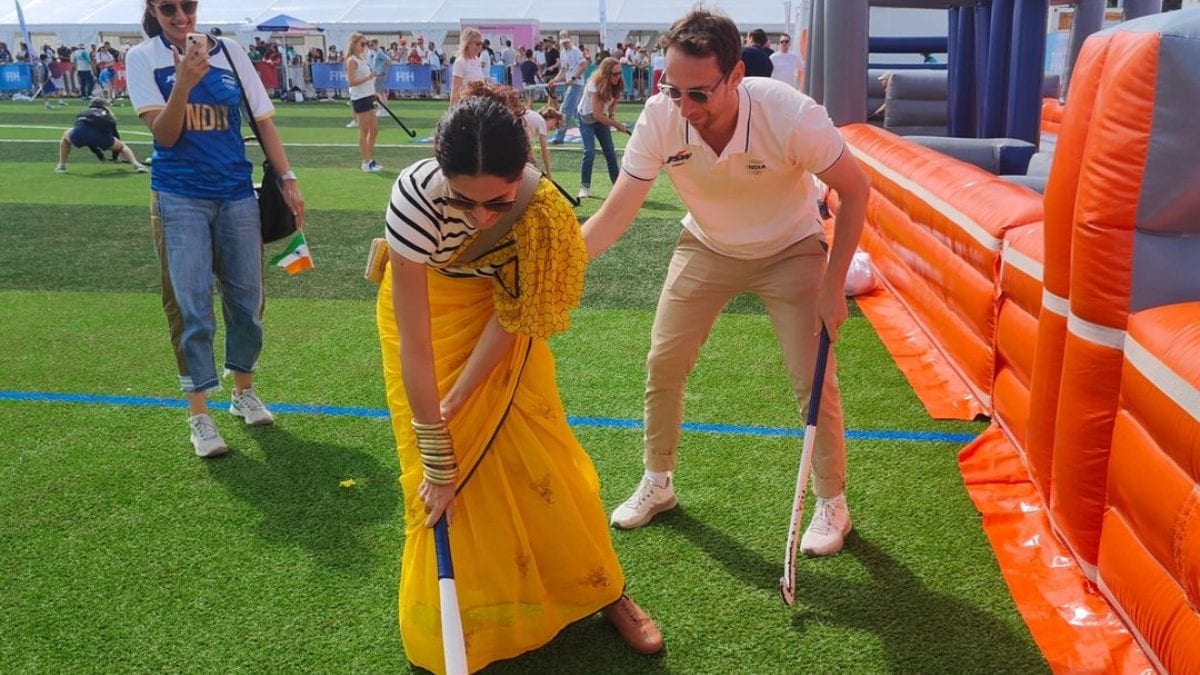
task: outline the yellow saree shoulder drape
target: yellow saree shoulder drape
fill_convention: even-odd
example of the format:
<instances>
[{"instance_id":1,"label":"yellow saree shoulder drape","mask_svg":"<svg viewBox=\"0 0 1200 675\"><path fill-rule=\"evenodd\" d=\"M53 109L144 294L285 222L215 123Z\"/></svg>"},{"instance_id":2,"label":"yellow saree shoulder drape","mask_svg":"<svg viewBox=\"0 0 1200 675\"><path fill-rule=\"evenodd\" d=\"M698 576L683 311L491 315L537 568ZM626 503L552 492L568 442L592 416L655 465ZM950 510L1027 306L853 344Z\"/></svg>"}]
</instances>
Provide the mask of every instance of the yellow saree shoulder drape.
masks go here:
<instances>
[{"instance_id":1,"label":"yellow saree shoulder drape","mask_svg":"<svg viewBox=\"0 0 1200 675\"><path fill-rule=\"evenodd\" d=\"M612 545L593 464L570 430L557 388L554 359L544 337L519 335L513 348L449 423L460 470L460 487L450 534L469 667L472 673L497 660L511 658L546 644L566 625L587 616L619 598L625 581ZM411 427L411 413L402 382L398 331L395 325L390 273L385 274L376 305L389 407L400 463L406 523L399 594L399 623L406 654L412 663L437 673L444 672L436 565L432 531L424 526L424 506L417 493L423 472ZM432 269L427 271L436 372L440 393L444 395L462 371L491 314L498 309L496 281L480 278L450 278ZM527 213L534 229L564 217L552 196L540 189ZM522 287L534 292L537 261L522 259ZM513 228L518 240L532 228L530 222ZM571 242L572 264L580 264L578 242ZM570 214L568 237L578 237L578 226Z\"/></svg>"}]
</instances>

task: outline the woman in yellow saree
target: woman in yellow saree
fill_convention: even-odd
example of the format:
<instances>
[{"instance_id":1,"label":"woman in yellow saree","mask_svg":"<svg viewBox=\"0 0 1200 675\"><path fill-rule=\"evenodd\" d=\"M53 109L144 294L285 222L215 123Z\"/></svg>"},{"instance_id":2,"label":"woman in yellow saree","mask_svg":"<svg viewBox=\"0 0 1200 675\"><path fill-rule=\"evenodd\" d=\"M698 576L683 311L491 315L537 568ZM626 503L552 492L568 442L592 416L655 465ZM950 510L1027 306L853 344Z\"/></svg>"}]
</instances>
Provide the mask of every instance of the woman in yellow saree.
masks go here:
<instances>
[{"instance_id":1,"label":"woman in yellow saree","mask_svg":"<svg viewBox=\"0 0 1200 675\"><path fill-rule=\"evenodd\" d=\"M635 651L653 653L662 649L662 638L652 620L623 593L624 577L611 542L594 466L569 429L556 385L555 364L545 338L568 327L570 310L579 304L587 255L573 212L548 181L524 177L529 144L520 119L507 107L504 93L481 84L441 119L435 141L435 157L405 168L394 185L388 215L389 268L378 295L377 312L389 406L400 462L406 524L400 586L400 630L408 660L422 668L444 673L437 572L432 526L446 509L469 670L473 671L545 645L565 626L601 610Z\"/></svg>"}]
</instances>

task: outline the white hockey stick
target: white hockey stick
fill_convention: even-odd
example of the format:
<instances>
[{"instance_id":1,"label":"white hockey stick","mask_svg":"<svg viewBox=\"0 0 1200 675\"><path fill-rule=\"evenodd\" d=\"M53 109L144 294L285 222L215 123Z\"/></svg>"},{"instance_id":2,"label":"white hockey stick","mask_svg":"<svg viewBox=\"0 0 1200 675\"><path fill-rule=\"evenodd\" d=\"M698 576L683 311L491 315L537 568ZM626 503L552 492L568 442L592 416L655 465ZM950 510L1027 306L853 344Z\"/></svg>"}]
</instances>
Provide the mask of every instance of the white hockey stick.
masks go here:
<instances>
[{"instance_id":1,"label":"white hockey stick","mask_svg":"<svg viewBox=\"0 0 1200 675\"><path fill-rule=\"evenodd\" d=\"M437 560L439 584L439 601L441 612L441 624L446 675L466 675L468 672L464 637L459 610L449 538L447 518L444 513L434 527L435 548Z\"/></svg>"},{"instance_id":2,"label":"white hockey stick","mask_svg":"<svg viewBox=\"0 0 1200 675\"><path fill-rule=\"evenodd\" d=\"M800 524L803 516L805 496L810 470L818 417L830 343L828 332L823 328L821 332L806 419L800 463L794 496L785 552L784 572L779 582L779 590L785 604L791 606L795 600L796 561Z\"/></svg>"}]
</instances>

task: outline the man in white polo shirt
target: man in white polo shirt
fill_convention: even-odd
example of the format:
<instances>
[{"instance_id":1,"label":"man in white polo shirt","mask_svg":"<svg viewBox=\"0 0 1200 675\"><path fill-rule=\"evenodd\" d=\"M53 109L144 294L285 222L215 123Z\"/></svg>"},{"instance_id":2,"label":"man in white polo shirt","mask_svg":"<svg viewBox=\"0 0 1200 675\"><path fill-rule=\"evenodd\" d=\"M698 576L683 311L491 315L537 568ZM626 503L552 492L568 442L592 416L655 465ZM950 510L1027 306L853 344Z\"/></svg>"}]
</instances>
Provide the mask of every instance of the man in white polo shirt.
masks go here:
<instances>
[{"instance_id":1,"label":"man in white polo shirt","mask_svg":"<svg viewBox=\"0 0 1200 675\"><path fill-rule=\"evenodd\" d=\"M599 211L586 222L583 231L590 255L597 256L627 231L660 171L665 170L688 209L657 308L652 334L645 396L644 477L631 497L612 513L613 526L635 529L677 504L672 481L682 420L684 384L716 319L729 300L744 290L758 294L772 318L798 402L807 405L820 330L823 324L835 342L848 312L842 288L863 224L870 186L823 107L784 83L764 78L743 78L740 32L728 16L698 8L676 22L661 39L667 57L659 93L648 101L626 148L621 176ZM828 555L838 551L852 526L844 495L846 463L842 414L835 359L830 353L812 464L813 489L819 500L800 546L809 555ZM813 174L839 193L834 245L827 259Z\"/></svg>"},{"instance_id":2,"label":"man in white polo shirt","mask_svg":"<svg viewBox=\"0 0 1200 675\"><path fill-rule=\"evenodd\" d=\"M583 77L587 64L580 49L573 46L568 32L564 29L560 34L561 53L558 73L547 85L552 88L559 83L564 84L565 90L561 111L565 118L563 123L558 129L551 143L556 145L563 144L568 126L578 126L578 108L584 89Z\"/></svg>"}]
</instances>

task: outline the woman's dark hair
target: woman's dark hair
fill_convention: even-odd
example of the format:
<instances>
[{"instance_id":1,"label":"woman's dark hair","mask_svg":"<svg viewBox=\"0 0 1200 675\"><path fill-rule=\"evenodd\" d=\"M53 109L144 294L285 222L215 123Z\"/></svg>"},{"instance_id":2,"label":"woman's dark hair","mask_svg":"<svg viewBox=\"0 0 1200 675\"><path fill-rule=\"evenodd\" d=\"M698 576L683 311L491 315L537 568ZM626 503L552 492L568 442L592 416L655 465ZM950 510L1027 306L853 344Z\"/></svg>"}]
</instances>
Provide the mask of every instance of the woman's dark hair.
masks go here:
<instances>
[{"instance_id":1,"label":"woman's dark hair","mask_svg":"<svg viewBox=\"0 0 1200 675\"><path fill-rule=\"evenodd\" d=\"M468 87L462 100L444 114L438 125L435 140L435 157L444 175L449 177L491 175L515 182L522 176L529 153L529 141L521 116L514 111L514 101L519 109L519 98L511 88L473 82Z\"/></svg>"},{"instance_id":2,"label":"woman's dark hair","mask_svg":"<svg viewBox=\"0 0 1200 675\"><path fill-rule=\"evenodd\" d=\"M155 14L155 4L153 0L145 0L145 5L142 20L142 27L144 32L151 38L157 37L163 32L160 24Z\"/></svg>"},{"instance_id":3,"label":"woman's dark hair","mask_svg":"<svg viewBox=\"0 0 1200 675\"><path fill-rule=\"evenodd\" d=\"M690 56L702 58L715 55L720 71L724 74L729 74L741 59L742 41L735 23L727 16L716 11L703 8L696 8L674 23L660 39L658 44L665 50L675 48Z\"/></svg>"}]
</instances>

